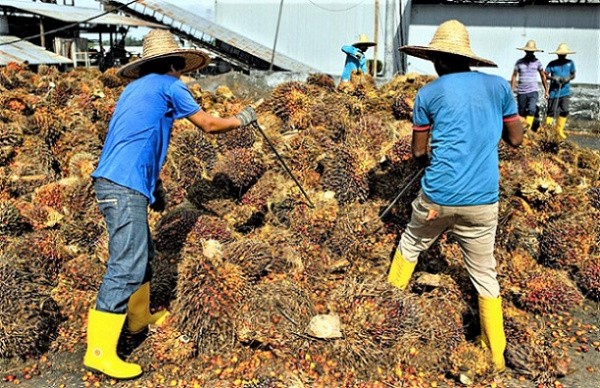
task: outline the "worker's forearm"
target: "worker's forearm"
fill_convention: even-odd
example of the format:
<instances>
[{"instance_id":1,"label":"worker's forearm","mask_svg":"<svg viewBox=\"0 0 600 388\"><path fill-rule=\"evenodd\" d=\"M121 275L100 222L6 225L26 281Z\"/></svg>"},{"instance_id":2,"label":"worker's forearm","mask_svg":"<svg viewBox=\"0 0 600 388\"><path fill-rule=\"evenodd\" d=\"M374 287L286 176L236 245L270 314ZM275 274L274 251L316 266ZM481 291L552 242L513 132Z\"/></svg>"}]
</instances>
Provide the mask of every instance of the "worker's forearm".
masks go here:
<instances>
[{"instance_id":1,"label":"worker's forearm","mask_svg":"<svg viewBox=\"0 0 600 388\"><path fill-rule=\"evenodd\" d=\"M225 118L219 118L215 117L215 118L211 120L207 120L207 122L201 127L205 132L212 133L219 133L228 131L240 127L241 123L240 120L235 117Z\"/></svg>"}]
</instances>

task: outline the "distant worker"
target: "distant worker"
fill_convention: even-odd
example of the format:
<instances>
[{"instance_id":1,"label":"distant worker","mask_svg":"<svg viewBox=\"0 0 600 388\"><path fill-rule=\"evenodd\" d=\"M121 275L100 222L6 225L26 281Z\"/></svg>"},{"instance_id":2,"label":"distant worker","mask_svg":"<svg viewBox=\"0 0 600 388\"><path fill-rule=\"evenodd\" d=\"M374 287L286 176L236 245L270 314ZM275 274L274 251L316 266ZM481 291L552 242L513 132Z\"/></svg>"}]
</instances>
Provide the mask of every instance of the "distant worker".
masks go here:
<instances>
[{"instance_id":1,"label":"distant worker","mask_svg":"<svg viewBox=\"0 0 600 388\"><path fill-rule=\"evenodd\" d=\"M565 43L561 43L556 51L549 54L556 54L558 58L550 62L546 68L546 73L551 80L546 122L547 125L555 124L557 133L562 140L566 139L564 128L569 114L570 96L570 81L575 78L576 71L574 62L565 57L569 54L575 54L575 52L571 51Z\"/></svg>"},{"instance_id":2,"label":"distant worker","mask_svg":"<svg viewBox=\"0 0 600 388\"><path fill-rule=\"evenodd\" d=\"M498 220L499 174L498 143L501 138L512 147L519 147L523 138L523 128L518 116L516 103L508 81L498 76L472 71L470 66L497 67L494 62L477 56L471 51L468 32L464 25L455 19L440 24L428 46L403 46L399 50L409 55L432 61L440 78L419 89L414 104L412 150L413 156L425 166L425 172L421 181L422 189L412 204L411 220L402 235L389 270L388 282L401 289L406 289L421 252L426 250L445 232L453 235L460 246L468 273L478 293L482 344L490 349L495 370L499 373L505 369L504 353L506 341L503 325L502 305L494 255L494 244ZM430 136L431 157L427 154Z\"/></svg>"},{"instance_id":3,"label":"distant worker","mask_svg":"<svg viewBox=\"0 0 600 388\"><path fill-rule=\"evenodd\" d=\"M106 272L96 298L96 305L89 310L87 333L87 349L83 362L86 367L117 379L131 379L143 374L140 365L123 361L117 354L117 344L125 321L130 332L135 333L145 330L149 324L160 324L168 312L162 311L152 314L149 309L150 301L151 259L155 253L148 223L148 204L154 211L163 211L166 204L165 194L159 176L167 152L174 120L186 118L202 130L211 133L223 132L248 125L256 120L256 112L249 105L234 117L218 118L203 111L180 78L182 74L205 67L209 61L208 55L199 50L180 49L173 35L167 30L152 30L144 37L142 58L124 66L116 73L125 78L136 79L125 87L114 110L97 169L92 174L98 205L107 225L109 258Z\"/></svg>"},{"instance_id":4,"label":"distant worker","mask_svg":"<svg viewBox=\"0 0 600 388\"><path fill-rule=\"evenodd\" d=\"M345 82L350 80L352 72L358 70L366 74L368 73L367 65L367 61L365 54L369 47L376 46L376 43L369 40L365 34L360 34L358 42L354 43L351 45L344 45L341 49L346 55L346 59L344 69L341 78L341 82Z\"/></svg>"},{"instance_id":5,"label":"distant worker","mask_svg":"<svg viewBox=\"0 0 600 388\"><path fill-rule=\"evenodd\" d=\"M548 84L542 63L535 57L535 52L542 52L544 51L536 48L535 40L529 40L525 46L517 49L525 51L525 56L517 61L515 65L511 80L511 88L514 92L516 85L518 107L518 111L520 116L525 118L529 128L532 127L537 108L537 104L539 96L537 78L538 73L540 76L544 90L544 98L548 99L549 95L548 90Z\"/></svg>"}]
</instances>

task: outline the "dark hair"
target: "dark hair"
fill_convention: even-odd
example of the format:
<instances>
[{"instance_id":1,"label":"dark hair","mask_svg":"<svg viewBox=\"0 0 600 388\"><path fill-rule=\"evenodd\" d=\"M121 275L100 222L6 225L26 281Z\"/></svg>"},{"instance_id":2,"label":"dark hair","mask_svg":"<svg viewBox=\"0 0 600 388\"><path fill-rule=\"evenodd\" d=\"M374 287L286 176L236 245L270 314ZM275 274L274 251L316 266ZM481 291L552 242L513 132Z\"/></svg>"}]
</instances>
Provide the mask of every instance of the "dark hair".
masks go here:
<instances>
[{"instance_id":1,"label":"dark hair","mask_svg":"<svg viewBox=\"0 0 600 388\"><path fill-rule=\"evenodd\" d=\"M148 61L140 66L139 76L142 77L148 74L154 73L161 74L165 74L171 70L171 66L176 70L184 70L186 62L184 57L175 56L173 57L160 58Z\"/></svg>"}]
</instances>

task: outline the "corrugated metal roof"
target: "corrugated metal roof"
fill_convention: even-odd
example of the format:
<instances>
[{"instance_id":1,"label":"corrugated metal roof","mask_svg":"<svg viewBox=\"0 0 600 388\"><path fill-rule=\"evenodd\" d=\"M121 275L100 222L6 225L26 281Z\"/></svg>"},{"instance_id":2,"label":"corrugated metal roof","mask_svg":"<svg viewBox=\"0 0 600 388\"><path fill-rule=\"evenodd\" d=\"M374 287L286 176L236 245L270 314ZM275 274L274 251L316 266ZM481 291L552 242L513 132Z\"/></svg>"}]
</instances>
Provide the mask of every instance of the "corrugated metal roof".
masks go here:
<instances>
[{"instance_id":1,"label":"corrugated metal roof","mask_svg":"<svg viewBox=\"0 0 600 388\"><path fill-rule=\"evenodd\" d=\"M98 9L82 7L68 6L53 4L27 1L5 0L1 0L0 6L4 7L7 6L31 13L67 22L81 22L103 13L103 11ZM134 18L109 13L87 22L93 24L126 25L142 27L161 28L164 26Z\"/></svg>"},{"instance_id":2,"label":"corrugated metal roof","mask_svg":"<svg viewBox=\"0 0 600 388\"><path fill-rule=\"evenodd\" d=\"M6 65L10 62L14 62L21 63L25 61L32 65L47 64L72 64L73 62L68 58L59 55L27 41L18 41L19 37L4 35L6 36L0 36L0 65L2 66ZM3 43L12 42L17 40L18 42L12 44L2 45Z\"/></svg>"},{"instance_id":3,"label":"corrugated metal roof","mask_svg":"<svg viewBox=\"0 0 600 388\"><path fill-rule=\"evenodd\" d=\"M164 16L163 23L168 24L168 19L172 19L170 25L200 39L206 39L205 34L215 38L270 63L273 50L244 36L239 34L179 7L159 0L141 0L129 7L139 13L157 17L156 13ZM283 69L299 72L317 72L317 70L309 66L283 54L276 52L274 60L274 65ZM119 3L126 3L129 1L123 0L115 0Z\"/></svg>"}]
</instances>

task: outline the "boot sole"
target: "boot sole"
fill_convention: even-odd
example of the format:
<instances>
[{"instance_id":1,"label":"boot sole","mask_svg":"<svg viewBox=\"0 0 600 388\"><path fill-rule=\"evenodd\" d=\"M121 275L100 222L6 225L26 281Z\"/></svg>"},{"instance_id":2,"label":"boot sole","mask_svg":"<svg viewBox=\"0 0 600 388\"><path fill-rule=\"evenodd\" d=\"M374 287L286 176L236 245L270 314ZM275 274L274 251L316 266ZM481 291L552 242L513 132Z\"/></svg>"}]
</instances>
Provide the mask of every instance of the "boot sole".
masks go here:
<instances>
[{"instance_id":1,"label":"boot sole","mask_svg":"<svg viewBox=\"0 0 600 388\"><path fill-rule=\"evenodd\" d=\"M102 374L111 378L113 378L117 380L121 380L126 381L136 379L143 375L143 371L138 375L130 377L120 377L112 376L98 369L88 366L84 364L84 369L85 369L91 372L96 373Z\"/></svg>"}]
</instances>

